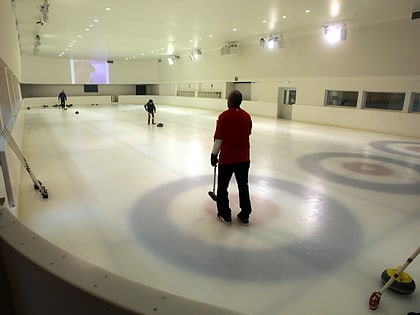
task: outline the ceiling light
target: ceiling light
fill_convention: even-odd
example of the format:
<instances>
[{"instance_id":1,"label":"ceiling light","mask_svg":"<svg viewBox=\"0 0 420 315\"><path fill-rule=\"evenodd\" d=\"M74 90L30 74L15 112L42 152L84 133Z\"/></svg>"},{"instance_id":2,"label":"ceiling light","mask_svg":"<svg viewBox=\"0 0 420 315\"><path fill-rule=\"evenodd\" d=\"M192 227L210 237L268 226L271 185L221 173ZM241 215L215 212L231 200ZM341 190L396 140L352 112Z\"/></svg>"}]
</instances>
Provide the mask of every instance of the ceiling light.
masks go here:
<instances>
[{"instance_id":1,"label":"ceiling light","mask_svg":"<svg viewBox=\"0 0 420 315\"><path fill-rule=\"evenodd\" d=\"M40 46L41 44L41 37L38 35L36 35L35 38L35 44L36 46Z\"/></svg>"},{"instance_id":2,"label":"ceiling light","mask_svg":"<svg viewBox=\"0 0 420 315\"><path fill-rule=\"evenodd\" d=\"M331 3L330 8L330 15L334 17L338 16L340 12L340 3L336 1L335 1Z\"/></svg>"},{"instance_id":3,"label":"ceiling light","mask_svg":"<svg viewBox=\"0 0 420 315\"><path fill-rule=\"evenodd\" d=\"M307 10L306 8L305 13L310 13L311 12L308 8Z\"/></svg>"},{"instance_id":4,"label":"ceiling light","mask_svg":"<svg viewBox=\"0 0 420 315\"><path fill-rule=\"evenodd\" d=\"M259 45L263 48L267 47L269 49L280 48L284 48L284 39L282 35L277 36L269 35L271 36L267 37L260 38Z\"/></svg>"},{"instance_id":5,"label":"ceiling light","mask_svg":"<svg viewBox=\"0 0 420 315\"><path fill-rule=\"evenodd\" d=\"M201 50L197 49L195 50L190 54L190 58L192 62L193 62L197 61L200 57L202 53Z\"/></svg>"},{"instance_id":6,"label":"ceiling light","mask_svg":"<svg viewBox=\"0 0 420 315\"><path fill-rule=\"evenodd\" d=\"M237 54L238 52L238 44L235 42L228 42L224 44L224 45L220 50L220 55L224 55Z\"/></svg>"},{"instance_id":7,"label":"ceiling light","mask_svg":"<svg viewBox=\"0 0 420 315\"><path fill-rule=\"evenodd\" d=\"M171 55L173 56L169 56L167 59L169 65L172 65L179 60L180 57L176 55Z\"/></svg>"},{"instance_id":8,"label":"ceiling light","mask_svg":"<svg viewBox=\"0 0 420 315\"><path fill-rule=\"evenodd\" d=\"M339 41L343 41L347 39L347 29L345 24L330 24L326 25L322 25L323 29L323 33L326 40L330 43L335 43Z\"/></svg>"},{"instance_id":9,"label":"ceiling light","mask_svg":"<svg viewBox=\"0 0 420 315\"><path fill-rule=\"evenodd\" d=\"M49 5L48 0L44 0L44 3L38 7L41 13L43 22L48 23L48 19Z\"/></svg>"}]
</instances>

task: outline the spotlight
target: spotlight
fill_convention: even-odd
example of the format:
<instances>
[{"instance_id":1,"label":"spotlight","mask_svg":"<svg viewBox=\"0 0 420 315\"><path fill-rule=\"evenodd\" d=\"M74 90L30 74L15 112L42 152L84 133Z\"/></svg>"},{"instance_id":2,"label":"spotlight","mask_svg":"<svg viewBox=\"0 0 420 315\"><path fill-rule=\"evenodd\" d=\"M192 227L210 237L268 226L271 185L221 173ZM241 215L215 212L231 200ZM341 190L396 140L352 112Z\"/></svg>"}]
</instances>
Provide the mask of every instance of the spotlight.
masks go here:
<instances>
[{"instance_id":1,"label":"spotlight","mask_svg":"<svg viewBox=\"0 0 420 315\"><path fill-rule=\"evenodd\" d=\"M171 55L173 56L169 56L167 59L169 65L173 65L176 61L178 61L180 57L176 55Z\"/></svg>"},{"instance_id":2,"label":"spotlight","mask_svg":"<svg viewBox=\"0 0 420 315\"><path fill-rule=\"evenodd\" d=\"M220 50L220 54L223 55L237 54L238 52L238 44L235 42L227 42Z\"/></svg>"},{"instance_id":3,"label":"spotlight","mask_svg":"<svg viewBox=\"0 0 420 315\"><path fill-rule=\"evenodd\" d=\"M41 44L41 37L38 35L36 35L35 38L35 46L40 46Z\"/></svg>"},{"instance_id":4,"label":"spotlight","mask_svg":"<svg viewBox=\"0 0 420 315\"><path fill-rule=\"evenodd\" d=\"M194 62L198 60L202 53L201 50L197 49L195 50L190 54L190 58L192 62Z\"/></svg>"},{"instance_id":5,"label":"spotlight","mask_svg":"<svg viewBox=\"0 0 420 315\"><path fill-rule=\"evenodd\" d=\"M38 7L42 15L42 21L46 23L48 23L48 19L49 5L48 0L44 0L44 3Z\"/></svg>"},{"instance_id":6,"label":"spotlight","mask_svg":"<svg viewBox=\"0 0 420 315\"><path fill-rule=\"evenodd\" d=\"M277 48L278 44L277 46L278 41L278 37L271 37L268 39L267 46L270 50L271 49Z\"/></svg>"},{"instance_id":7,"label":"spotlight","mask_svg":"<svg viewBox=\"0 0 420 315\"><path fill-rule=\"evenodd\" d=\"M338 24L330 24L326 25L322 25L323 29L323 34L327 41L331 43L335 43L339 41L343 41L347 39L347 29L345 24L342 25Z\"/></svg>"},{"instance_id":8,"label":"spotlight","mask_svg":"<svg viewBox=\"0 0 420 315\"><path fill-rule=\"evenodd\" d=\"M259 42L260 47L264 48L266 47L269 49L280 48L284 48L284 39L282 35L276 36L270 35L270 36L265 38L261 38Z\"/></svg>"}]
</instances>

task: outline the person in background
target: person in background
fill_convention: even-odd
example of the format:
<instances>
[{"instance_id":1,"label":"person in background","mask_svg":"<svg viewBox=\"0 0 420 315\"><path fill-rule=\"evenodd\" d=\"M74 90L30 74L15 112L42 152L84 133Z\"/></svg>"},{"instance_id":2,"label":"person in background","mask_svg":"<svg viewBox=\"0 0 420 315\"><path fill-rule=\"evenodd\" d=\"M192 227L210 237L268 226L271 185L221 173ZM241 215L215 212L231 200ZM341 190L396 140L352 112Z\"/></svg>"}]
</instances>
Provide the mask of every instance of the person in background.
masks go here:
<instances>
[{"instance_id":1,"label":"person in background","mask_svg":"<svg viewBox=\"0 0 420 315\"><path fill-rule=\"evenodd\" d=\"M228 109L221 113L218 118L214 135L214 141L210 159L211 164L214 168L219 164L217 195L216 201L217 205L217 215L218 219L225 223L230 224L232 221L232 212L229 206L228 191L228 187L233 174L235 174L239 192L239 205L241 210L237 216L238 222L244 225L249 225L249 217L252 211L249 193L248 180L250 164L250 143L249 138L251 134L252 124L251 116L244 110L239 107L242 101L242 95L240 91L234 90L228 95L227 104Z\"/></svg>"},{"instance_id":2,"label":"person in background","mask_svg":"<svg viewBox=\"0 0 420 315\"><path fill-rule=\"evenodd\" d=\"M144 105L145 110L148 112L148 125L150 125L150 119L152 119L152 124L155 125L154 119L154 115L156 112L156 107L152 99L148 99L150 100Z\"/></svg>"},{"instance_id":3,"label":"person in background","mask_svg":"<svg viewBox=\"0 0 420 315\"><path fill-rule=\"evenodd\" d=\"M65 104L67 100L67 98L66 94L63 89L59 94L58 96L58 100L60 100L60 107L63 109L65 109Z\"/></svg>"}]
</instances>

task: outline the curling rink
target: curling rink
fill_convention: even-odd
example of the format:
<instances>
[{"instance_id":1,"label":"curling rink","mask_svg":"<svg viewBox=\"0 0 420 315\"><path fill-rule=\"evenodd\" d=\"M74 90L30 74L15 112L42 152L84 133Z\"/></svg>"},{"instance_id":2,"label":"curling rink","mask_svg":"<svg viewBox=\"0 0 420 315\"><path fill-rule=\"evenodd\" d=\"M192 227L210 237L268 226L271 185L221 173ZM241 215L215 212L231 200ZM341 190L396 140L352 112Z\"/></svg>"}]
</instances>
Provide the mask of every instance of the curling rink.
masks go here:
<instances>
[{"instance_id":1,"label":"curling rink","mask_svg":"<svg viewBox=\"0 0 420 315\"><path fill-rule=\"evenodd\" d=\"M230 200L234 218L232 226L226 225L216 220L216 204L208 195L213 183L213 171L209 160L218 111L173 107L157 103L156 123L164 123L163 129L147 124L147 115L142 105L75 106L66 111L55 108L33 108L24 112L25 123L23 151L32 170L48 189L49 199L43 199L35 190L28 174L22 170L18 212L19 219L36 232L67 251L112 272L141 283L178 295L254 315L312 314L327 315L331 314L354 315L372 314L368 307L369 294L381 289L380 276L383 270L400 266L420 244L420 139L253 116L253 132L251 139L250 191L253 210L248 227L237 224L238 198L235 180L230 183ZM420 312L420 257L405 270L416 280L417 289L412 295L401 295L386 290L375 314L405 315L409 312Z\"/></svg>"}]
</instances>

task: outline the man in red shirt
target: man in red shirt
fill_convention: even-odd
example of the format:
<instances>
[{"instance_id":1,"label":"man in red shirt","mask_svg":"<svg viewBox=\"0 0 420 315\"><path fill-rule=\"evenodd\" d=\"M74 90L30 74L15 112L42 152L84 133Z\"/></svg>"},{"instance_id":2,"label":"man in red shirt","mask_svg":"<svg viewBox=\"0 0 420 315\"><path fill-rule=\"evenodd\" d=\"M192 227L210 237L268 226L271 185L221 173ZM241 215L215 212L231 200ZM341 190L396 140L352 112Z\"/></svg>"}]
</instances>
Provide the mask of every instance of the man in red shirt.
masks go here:
<instances>
[{"instance_id":1,"label":"man in red shirt","mask_svg":"<svg viewBox=\"0 0 420 315\"><path fill-rule=\"evenodd\" d=\"M228 109L221 113L218 118L214 135L214 142L211 157L211 165L215 167L219 164L217 195L217 206L218 212L217 216L222 222L230 224L232 220L231 210L229 206L228 191L228 187L233 174L235 174L239 192L239 205L241 210L237 216L239 222L245 225L249 225L249 216L252 211L249 193L248 181L248 177L250 165L250 146L249 137L251 133L252 125L252 121L250 115L240 107L242 100L242 95L240 91L234 90L229 94L227 102Z\"/></svg>"}]
</instances>

